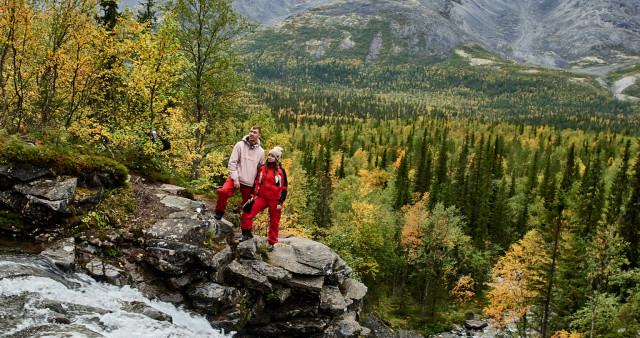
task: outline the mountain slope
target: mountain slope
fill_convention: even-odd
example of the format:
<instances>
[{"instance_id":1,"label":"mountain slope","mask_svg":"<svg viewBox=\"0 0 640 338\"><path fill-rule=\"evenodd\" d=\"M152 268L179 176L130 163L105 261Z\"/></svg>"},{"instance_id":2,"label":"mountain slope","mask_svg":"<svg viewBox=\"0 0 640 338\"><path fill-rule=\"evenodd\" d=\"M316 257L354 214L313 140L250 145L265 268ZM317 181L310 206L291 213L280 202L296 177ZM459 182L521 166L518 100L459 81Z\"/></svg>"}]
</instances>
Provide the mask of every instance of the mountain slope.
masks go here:
<instances>
[{"instance_id":1,"label":"mountain slope","mask_svg":"<svg viewBox=\"0 0 640 338\"><path fill-rule=\"evenodd\" d=\"M469 37L438 11L414 1L370 0L338 0L298 14L285 21L267 27L247 43L248 51L263 52L315 59L338 58L358 59L368 62L387 60L401 61L448 57L452 49L458 46L474 43Z\"/></svg>"},{"instance_id":2,"label":"mountain slope","mask_svg":"<svg viewBox=\"0 0 640 338\"><path fill-rule=\"evenodd\" d=\"M322 0L292 0L263 4L258 0L239 0L234 5L240 13L254 19L259 18L254 12L268 9L274 13L267 20L276 20L289 14L299 12L264 29L253 41L263 40L254 47L269 52L276 52L319 59L330 57L337 58L356 58L369 62L389 59L402 60L421 60L437 57L447 57L453 48L474 43L521 63L551 67L565 68L590 56L609 62L620 62L640 53L640 3L636 0L437 0L340 0L329 3ZM301 12L310 6L316 7Z\"/></svg>"},{"instance_id":3,"label":"mountain slope","mask_svg":"<svg viewBox=\"0 0 640 338\"><path fill-rule=\"evenodd\" d=\"M624 54L640 55L640 2L627 0L612 0L608 1L590 0L464 0L459 4L453 4L449 15L453 21L485 48L492 49L517 61L523 63L553 67L566 67L571 62L590 56L596 56L609 61L619 61Z\"/></svg>"},{"instance_id":4,"label":"mountain slope","mask_svg":"<svg viewBox=\"0 0 640 338\"><path fill-rule=\"evenodd\" d=\"M269 25L273 23L285 20L289 16L314 7L333 1L334 0L237 0L232 3L234 9L251 20L259 22L263 26Z\"/></svg>"}]
</instances>

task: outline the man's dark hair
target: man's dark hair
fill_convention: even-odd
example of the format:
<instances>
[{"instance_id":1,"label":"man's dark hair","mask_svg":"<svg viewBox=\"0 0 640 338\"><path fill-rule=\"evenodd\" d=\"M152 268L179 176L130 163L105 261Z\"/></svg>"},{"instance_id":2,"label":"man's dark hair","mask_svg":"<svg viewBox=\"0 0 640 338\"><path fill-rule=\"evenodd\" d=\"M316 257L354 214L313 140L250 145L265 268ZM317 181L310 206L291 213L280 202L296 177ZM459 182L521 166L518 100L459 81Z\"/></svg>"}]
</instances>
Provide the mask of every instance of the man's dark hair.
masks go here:
<instances>
[{"instance_id":1,"label":"man's dark hair","mask_svg":"<svg viewBox=\"0 0 640 338\"><path fill-rule=\"evenodd\" d=\"M261 136L261 127L259 126L254 126L250 128L253 129L257 129Z\"/></svg>"}]
</instances>

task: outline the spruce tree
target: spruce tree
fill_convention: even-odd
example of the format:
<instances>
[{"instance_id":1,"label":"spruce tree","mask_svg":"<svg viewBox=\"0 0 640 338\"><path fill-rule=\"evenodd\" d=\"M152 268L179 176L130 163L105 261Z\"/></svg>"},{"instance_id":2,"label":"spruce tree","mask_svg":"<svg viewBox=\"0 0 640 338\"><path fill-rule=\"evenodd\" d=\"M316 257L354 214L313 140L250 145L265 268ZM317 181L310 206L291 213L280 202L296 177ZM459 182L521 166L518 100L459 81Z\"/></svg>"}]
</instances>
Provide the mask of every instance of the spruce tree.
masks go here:
<instances>
[{"instance_id":1,"label":"spruce tree","mask_svg":"<svg viewBox=\"0 0 640 338\"><path fill-rule=\"evenodd\" d=\"M150 28L154 28L157 22L155 6L155 0L146 0L142 3L143 9L139 10L136 17L137 21L144 24L148 24Z\"/></svg>"},{"instance_id":2,"label":"spruce tree","mask_svg":"<svg viewBox=\"0 0 640 338\"><path fill-rule=\"evenodd\" d=\"M631 195L625 206L625 211L622 220L621 219L620 233L622 237L628 244L626 253L629 263L627 267L632 269L640 267L640 197L640 150L637 155L633 170L630 187Z\"/></svg>"},{"instance_id":3,"label":"spruce tree","mask_svg":"<svg viewBox=\"0 0 640 338\"><path fill-rule=\"evenodd\" d=\"M535 313L540 325L540 333L542 337L548 337L551 333L556 331L550 326L550 317L554 310L555 299L554 292L558 284L558 267L564 247L563 242L564 234L568 229L568 220L565 213L566 205L566 197L562 190L552 205L552 209L549 213L546 221L540 230L545 242L545 254L548 259L545 263L541 263L534 267L538 276L537 282L531 287L537 291Z\"/></svg>"},{"instance_id":4,"label":"spruce tree","mask_svg":"<svg viewBox=\"0 0 640 338\"><path fill-rule=\"evenodd\" d=\"M584 238L589 238L596 230L598 223L601 219L602 210L604 206L604 191L603 170L600 158L601 148L598 146L590 162L589 162L581 181L578 198L578 210L577 214L581 228L580 235Z\"/></svg>"},{"instance_id":5,"label":"spruce tree","mask_svg":"<svg viewBox=\"0 0 640 338\"><path fill-rule=\"evenodd\" d=\"M490 241L495 244L499 245L503 249L507 249L511 242L509 218L507 200L507 182L505 178L503 178L497 188L492 190L492 196L490 199L492 202L490 206L490 216L487 229Z\"/></svg>"},{"instance_id":6,"label":"spruce tree","mask_svg":"<svg viewBox=\"0 0 640 338\"><path fill-rule=\"evenodd\" d=\"M397 171L396 180L396 192L394 204L394 208L398 210L403 206L407 204L411 201L410 187L410 182L408 177L409 167L407 155L405 154L402 158L399 166Z\"/></svg>"},{"instance_id":7,"label":"spruce tree","mask_svg":"<svg viewBox=\"0 0 640 338\"><path fill-rule=\"evenodd\" d=\"M458 159L454 176L454 181L452 187L452 204L456 205L461 211L468 210L469 198L468 194L467 175L469 144L469 134L467 133Z\"/></svg>"},{"instance_id":8,"label":"spruce tree","mask_svg":"<svg viewBox=\"0 0 640 338\"><path fill-rule=\"evenodd\" d=\"M343 149L344 149L343 138L342 133L342 127L340 122L336 122L335 126L333 129L333 138L332 142L333 146L333 151L337 151Z\"/></svg>"},{"instance_id":9,"label":"spruce tree","mask_svg":"<svg viewBox=\"0 0 640 338\"><path fill-rule=\"evenodd\" d=\"M385 170L387 165L387 148L385 148L381 159L380 166L381 169Z\"/></svg>"},{"instance_id":10,"label":"spruce tree","mask_svg":"<svg viewBox=\"0 0 640 338\"><path fill-rule=\"evenodd\" d=\"M111 32L116 27L118 16L119 18L118 6L117 2L113 0L100 0L99 4L103 12L102 16L98 17L98 22L106 27L107 31Z\"/></svg>"},{"instance_id":11,"label":"spruce tree","mask_svg":"<svg viewBox=\"0 0 640 338\"><path fill-rule=\"evenodd\" d=\"M441 146L439 150L437 159L435 167L434 178L432 184L431 193L431 197L429 203L429 207L431 208L438 202L443 200L446 195L448 177L447 175L448 155L448 145L447 134L444 130L442 137Z\"/></svg>"},{"instance_id":12,"label":"spruce tree","mask_svg":"<svg viewBox=\"0 0 640 338\"><path fill-rule=\"evenodd\" d=\"M323 146L318 156L319 158L319 168L317 176L317 196L315 208L313 214L314 222L318 230L315 235L316 238L332 225L332 215L330 207L333 190L331 176L331 155L330 148Z\"/></svg>"},{"instance_id":13,"label":"spruce tree","mask_svg":"<svg viewBox=\"0 0 640 338\"><path fill-rule=\"evenodd\" d=\"M629 176L628 172L629 168L630 152L630 140L627 140L625 147L623 150L620 166L615 176L611 187L611 191L608 197L606 205L606 220L610 223L616 222L621 215L622 206L624 203L629 190Z\"/></svg>"},{"instance_id":14,"label":"spruce tree","mask_svg":"<svg viewBox=\"0 0 640 338\"><path fill-rule=\"evenodd\" d=\"M338 176L340 179L345 178L344 160L344 154L341 155L340 166L338 172Z\"/></svg>"},{"instance_id":15,"label":"spruce tree","mask_svg":"<svg viewBox=\"0 0 640 338\"><path fill-rule=\"evenodd\" d=\"M419 159L416 163L416 171L415 180L413 188L413 191L422 194L426 193L429 189L431 181L431 174L432 158L431 151L426 139L426 129L422 138L420 154Z\"/></svg>"},{"instance_id":16,"label":"spruce tree","mask_svg":"<svg viewBox=\"0 0 640 338\"><path fill-rule=\"evenodd\" d=\"M569 149L567 156L567 160L566 160L562 178L560 185L560 189L566 192L569 191L577 176L576 170L575 153L575 146L576 145L572 144Z\"/></svg>"},{"instance_id":17,"label":"spruce tree","mask_svg":"<svg viewBox=\"0 0 640 338\"><path fill-rule=\"evenodd\" d=\"M535 196L534 191L536 187L538 182L537 176L537 172L539 153L537 149L533 156L533 159L529 168L528 169L528 174L527 187L525 193L524 209L520 214L517 221L516 226L519 238L525 235L529 229L527 227L530 206Z\"/></svg>"},{"instance_id":18,"label":"spruce tree","mask_svg":"<svg viewBox=\"0 0 640 338\"><path fill-rule=\"evenodd\" d=\"M551 143L548 143L547 156L545 162L545 166L543 180L540 186L539 194L542 198L545 209L550 210L552 204L555 198L556 188L557 182L556 175L553 168L552 152L552 148Z\"/></svg>"}]
</instances>

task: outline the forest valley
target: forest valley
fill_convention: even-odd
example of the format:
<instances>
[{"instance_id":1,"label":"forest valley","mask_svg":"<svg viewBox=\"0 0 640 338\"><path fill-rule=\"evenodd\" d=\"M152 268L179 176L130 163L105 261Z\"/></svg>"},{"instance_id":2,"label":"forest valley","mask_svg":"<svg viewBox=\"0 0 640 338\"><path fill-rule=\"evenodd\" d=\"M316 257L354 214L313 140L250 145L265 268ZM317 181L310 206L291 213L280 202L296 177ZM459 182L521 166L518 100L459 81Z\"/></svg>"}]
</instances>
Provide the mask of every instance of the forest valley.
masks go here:
<instances>
[{"instance_id":1,"label":"forest valley","mask_svg":"<svg viewBox=\"0 0 640 338\"><path fill-rule=\"evenodd\" d=\"M281 233L307 237L325 243L338 253L369 288L365 311L375 312L396 327L428 334L441 332L475 314L488 318L495 329L508 335L552 337L587 336L636 337L640 329L640 155L638 139L638 103L618 101L588 75L516 65L470 47L466 52L496 60L490 66L478 67L459 56L427 64L367 64L357 60L310 62L244 53L236 47L236 38L254 29L223 0L174 0L159 9L149 0L142 12L118 11L116 1L101 1L99 11L94 2L82 0L55 0L42 3L5 0L0 6L1 163L7 163L25 156L11 145L18 140L69 154L106 156L126 165L129 170L155 179L188 186L196 193L212 196L226 177L226 161L234 144L255 124L263 127L262 148L284 147L283 164L289 176L289 194L282 217ZM145 134L154 129L171 141L172 148L165 152ZM268 215L262 215L256 228L265 229ZM637 65L619 72L638 73Z\"/></svg>"}]
</instances>

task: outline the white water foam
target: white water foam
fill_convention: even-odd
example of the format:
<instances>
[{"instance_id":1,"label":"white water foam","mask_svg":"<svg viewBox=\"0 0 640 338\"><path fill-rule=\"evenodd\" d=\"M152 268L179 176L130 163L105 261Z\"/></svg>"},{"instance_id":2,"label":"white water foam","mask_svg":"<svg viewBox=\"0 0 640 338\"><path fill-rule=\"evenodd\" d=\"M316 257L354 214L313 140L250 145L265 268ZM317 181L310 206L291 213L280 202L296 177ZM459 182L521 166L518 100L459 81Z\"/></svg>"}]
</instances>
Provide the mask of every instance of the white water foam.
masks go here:
<instances>
[{"instance_id":1,"label":"white water foam","mask_svg":"<svg viewBox=\"0 0 640 338\"><path fill-rule=\"evenodd\" d=\"M42 326L56 326L56 332L64 332L64 337L81 337L94 336L113 337L231 337L211 327L206 318L191 314L171 304L147 299L137 290L127 286L121 288L113 285L97 282L87 275L81 274L63 275L64 283L45 276L13 276L0 279L0 298L6 299L27 298L20 313L6 313L7 309L0 309L0 315L13 318L15 324L4 329L10 329L2 333L9 336L14 334L22 335L26 329ZM172 317L172 322L156 320L141 314L123 310L123 306L132 302L142 303ZM53 318L61 316L43 304L59 304L64 308L65 316L72 323L66 324L56 324ZM3 261L1 265L6 268L14 264L21 265L29 270L31 264L23 264ZM78 333L78 326L91 335Z\"/></svg>"}]
</instances>

